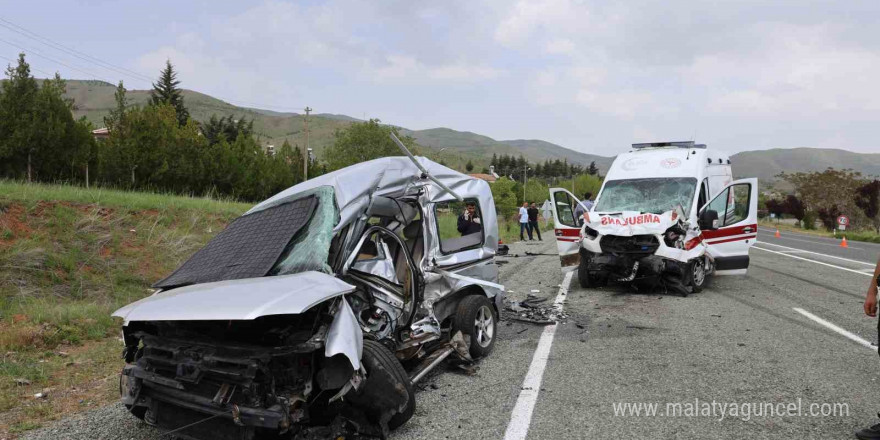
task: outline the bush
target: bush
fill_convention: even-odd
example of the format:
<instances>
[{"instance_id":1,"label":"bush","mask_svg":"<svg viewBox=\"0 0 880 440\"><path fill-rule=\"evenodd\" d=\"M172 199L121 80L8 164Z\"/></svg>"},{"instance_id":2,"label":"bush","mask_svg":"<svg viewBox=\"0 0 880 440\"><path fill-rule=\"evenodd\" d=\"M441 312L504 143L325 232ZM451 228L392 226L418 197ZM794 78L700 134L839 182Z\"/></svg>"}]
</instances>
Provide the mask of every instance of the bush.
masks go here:
<instances>
[{"instance_id":1,"label":"bush","mask_svg":"<svg viewBox=\"0 0 880 440\"><path fill-rule=\"evenodd\" d=\"M802 224L802 228L809 230L815 230L817 225L815 225L817 218L817 214L813 211L806 211L803 217Z\"/></svg>"}]
</instances>

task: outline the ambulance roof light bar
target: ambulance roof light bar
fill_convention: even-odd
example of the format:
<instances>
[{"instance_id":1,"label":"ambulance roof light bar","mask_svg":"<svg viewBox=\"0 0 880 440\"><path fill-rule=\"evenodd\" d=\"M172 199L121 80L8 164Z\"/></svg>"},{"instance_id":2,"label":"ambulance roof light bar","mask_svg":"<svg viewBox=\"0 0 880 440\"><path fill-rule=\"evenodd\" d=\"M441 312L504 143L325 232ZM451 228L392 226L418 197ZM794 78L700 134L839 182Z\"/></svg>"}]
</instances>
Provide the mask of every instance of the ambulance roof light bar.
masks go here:
<instances>
[{"instance_id":1,"label":"ambulance roof light bar","mask_svg":"<svg viewBox=\"0 0 880 440\"><path fill-rule=\"evenodd\" d=\"M697 144L693 141L677 141L673 142L664 142L642 143L638 143L632 144L632 148L636 150L646 149L651 148L666 148L671 147L684 148L688 149L693 148L706 149L706 144Z\"/></svg>"}]
</instances>

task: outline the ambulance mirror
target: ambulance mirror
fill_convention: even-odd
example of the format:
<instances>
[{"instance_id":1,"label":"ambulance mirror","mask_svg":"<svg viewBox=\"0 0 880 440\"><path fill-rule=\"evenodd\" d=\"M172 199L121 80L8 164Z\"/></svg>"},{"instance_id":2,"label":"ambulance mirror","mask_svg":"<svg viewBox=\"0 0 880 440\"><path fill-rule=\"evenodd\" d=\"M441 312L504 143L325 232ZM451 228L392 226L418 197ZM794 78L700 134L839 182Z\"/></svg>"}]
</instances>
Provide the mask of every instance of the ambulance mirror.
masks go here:
<instances>
[{"instance_id":1,"label":"ambulance mirror","mask_svg":"<svg viewBox=\"0 0 880 440\"><path fill-rule=\"evenodd\" d=\"M717 211L708 209L701 212L699 220L699 226L701 230L713 230L718 228L718 215Z\"/></svg>"}]
</instances>

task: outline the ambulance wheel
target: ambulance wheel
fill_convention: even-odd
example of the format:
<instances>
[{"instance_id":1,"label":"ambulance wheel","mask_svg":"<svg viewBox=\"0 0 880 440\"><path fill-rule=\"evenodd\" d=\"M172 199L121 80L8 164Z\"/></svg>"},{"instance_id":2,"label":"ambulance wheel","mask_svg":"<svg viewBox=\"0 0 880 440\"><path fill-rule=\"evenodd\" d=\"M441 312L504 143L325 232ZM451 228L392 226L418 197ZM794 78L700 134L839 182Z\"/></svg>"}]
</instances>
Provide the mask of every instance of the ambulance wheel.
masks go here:
<instances>
[{"instance_id":1,"label":"ambulance wheel","mask_svg":"<svg viewBox=\"0 0 880 440\"><path fill-rule=\"evenodd\" d=\"M698 293L702 291L706 284L707 278L707 273L704 258L697 258L688 263L686 276L687 280L686 285L690 286L693 293Z\"/></svg>"},{"instance_id":2,"label":"ambulance wheel","mask_svg":"<svg viewBox=\"0 0 880 440\"><path fill-rule=\"evenodd\" d=\"M592 273L586 269L586 264L582 261L578 268L577 272L579 283L582 288L589 288L602 287L607 285L608 278L607 274L601 273Z\"/></svg>"}]
</instances>

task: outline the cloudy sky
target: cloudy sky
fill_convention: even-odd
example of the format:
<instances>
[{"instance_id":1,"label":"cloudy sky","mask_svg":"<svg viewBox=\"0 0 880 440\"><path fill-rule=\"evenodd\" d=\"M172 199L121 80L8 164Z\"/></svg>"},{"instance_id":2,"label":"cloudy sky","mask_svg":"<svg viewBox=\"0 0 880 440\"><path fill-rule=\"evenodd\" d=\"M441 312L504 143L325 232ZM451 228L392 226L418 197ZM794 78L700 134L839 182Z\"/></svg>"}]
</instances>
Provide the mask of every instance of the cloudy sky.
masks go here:
<instances>
[{"instance_id":1,"label":"cloudy sky","mask_svg":"<svg viewBox=\"0 0 880 440\"><path fill-rule=\"evenodd\" d=\"M763 148L825 147L880 154L880 1L625 1L529 0L365 1L343 0L289 2L275 1L67 1L50 5L4 0L0 24L0 61L6 63L24 48L38 76L58 71L66 78L98 78L113 82L123 79L129 88L146 89L168 58L178 69L182 85L236 104L296 112L308 105L317 112L376 118L412 129L444 127L481 133L497 139L542 139L585 152L612 156L634 142L695 139L731 152ZM56 42L113 66L112 70L91 58L74 56L47 43Z\"/></svg>"}]
</instances>

